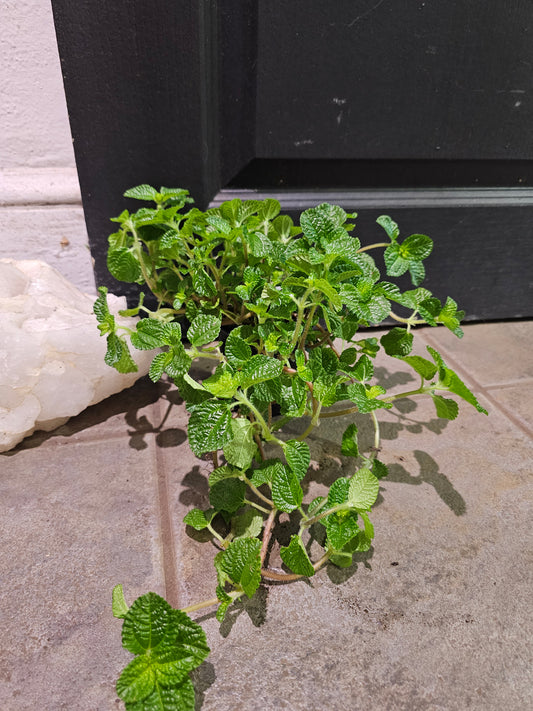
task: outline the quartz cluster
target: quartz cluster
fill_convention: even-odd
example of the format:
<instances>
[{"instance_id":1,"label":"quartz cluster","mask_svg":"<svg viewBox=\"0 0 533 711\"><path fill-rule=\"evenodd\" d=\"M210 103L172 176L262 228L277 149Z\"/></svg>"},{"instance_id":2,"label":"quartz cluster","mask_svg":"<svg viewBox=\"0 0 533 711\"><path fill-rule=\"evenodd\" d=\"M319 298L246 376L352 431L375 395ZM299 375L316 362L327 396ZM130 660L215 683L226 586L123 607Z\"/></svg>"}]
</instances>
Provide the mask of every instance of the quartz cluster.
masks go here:
<instances>
[{"instance_id":1,"label":"quartz cluster","mask_svg":"<svg viewBox=\"0 0 533 711\"><path fill-rule=\"evenodd\" d=\"M37 429L49 431L63 424L89 406L131 385L141 376L147 373L153 353L131 350L139 369L136 373L120 374L104 363L107 342L99 334L93 310L94 297L84 294L46 263L34 260L20 261L0 259L0 452L9 450ZM116 315L119 309L126 308L125 297L108 296L110 311ZM117 317L117 322L130 325L137 319Z\"/></svg>"}]
</instances>

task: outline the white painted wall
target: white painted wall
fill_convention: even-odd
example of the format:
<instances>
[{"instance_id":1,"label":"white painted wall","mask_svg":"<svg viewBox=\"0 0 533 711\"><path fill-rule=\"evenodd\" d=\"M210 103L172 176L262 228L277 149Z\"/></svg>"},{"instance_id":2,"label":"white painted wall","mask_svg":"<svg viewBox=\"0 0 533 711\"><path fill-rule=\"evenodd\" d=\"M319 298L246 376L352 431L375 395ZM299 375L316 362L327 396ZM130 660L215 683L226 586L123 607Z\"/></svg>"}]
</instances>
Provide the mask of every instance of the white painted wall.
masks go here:
<instances>
[{"instance_id":1,"label":"white painted wall","mask_svg":"<svg viewBox=\"0 0 533 711\"><path fill-rule=\"evenodd\" d=\"M46 0L0 0L0 168L0 257L43 259L60 271L77 286L88 292L94 292L95 286L82 209L50 2Z\"/></svg>"}]
</instances>

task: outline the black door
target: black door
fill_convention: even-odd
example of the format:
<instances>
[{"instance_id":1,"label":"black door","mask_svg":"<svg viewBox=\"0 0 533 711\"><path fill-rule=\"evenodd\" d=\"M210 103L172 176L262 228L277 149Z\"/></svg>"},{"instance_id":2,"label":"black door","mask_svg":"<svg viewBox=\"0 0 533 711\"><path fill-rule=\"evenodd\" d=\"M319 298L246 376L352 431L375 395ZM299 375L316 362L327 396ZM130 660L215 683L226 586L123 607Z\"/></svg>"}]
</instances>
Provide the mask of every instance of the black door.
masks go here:
<instances>
[{"instance_id":1,"label":"black door","mask_svg":"<svg viewBox=\"0 0 533 711\"><path fill-rule=\"evenodd\" d=\"M296 0L243 1L121 0L52 0L83 199L98 283L106 283L117 292L126 290L107 275L104 257L110 218L126 207L123 190L140 183L188 187L201 208L230 196L267 195L277 197L287 211L294 213L325 200L359 212L359 237L376 242L376 216L391 213L405 235L418 231L432 236L436 246L428 265L427 287L443 298L451 291L471 319L532 317L530 236L533 231L533 4L524 0L508 5L497 0L456 1L337 0L331 3Z\"/></svg>"}]
</instances>

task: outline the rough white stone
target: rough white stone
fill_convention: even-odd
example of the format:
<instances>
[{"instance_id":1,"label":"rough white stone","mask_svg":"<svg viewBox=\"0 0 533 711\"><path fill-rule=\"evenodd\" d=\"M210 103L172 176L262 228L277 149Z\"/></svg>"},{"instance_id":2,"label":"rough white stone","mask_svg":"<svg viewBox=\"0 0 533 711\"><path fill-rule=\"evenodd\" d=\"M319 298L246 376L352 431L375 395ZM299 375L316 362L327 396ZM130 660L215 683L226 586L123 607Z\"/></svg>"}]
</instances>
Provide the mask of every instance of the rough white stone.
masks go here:
<instances>
[{"instance_id":1,"label":"rough white stone","mask_svg":"<svg viewBox=\"0 0 533 711\"><path fill-rule=\"evenodd\" d=\"M35 260L20 261L0 259L0 452L8 450L38 429L50 431L89 406L131 385L141 376L147 373L153 353L130 349L139 369L136 373L120 374L103 362L107 343L99 334L93 310L94 297L81 292L48 264ZM108 295L109 310L115 314L126 306L125 298ZM134 323L135 319L117 317L119 323Z\"/></svg>"}]
</instances>

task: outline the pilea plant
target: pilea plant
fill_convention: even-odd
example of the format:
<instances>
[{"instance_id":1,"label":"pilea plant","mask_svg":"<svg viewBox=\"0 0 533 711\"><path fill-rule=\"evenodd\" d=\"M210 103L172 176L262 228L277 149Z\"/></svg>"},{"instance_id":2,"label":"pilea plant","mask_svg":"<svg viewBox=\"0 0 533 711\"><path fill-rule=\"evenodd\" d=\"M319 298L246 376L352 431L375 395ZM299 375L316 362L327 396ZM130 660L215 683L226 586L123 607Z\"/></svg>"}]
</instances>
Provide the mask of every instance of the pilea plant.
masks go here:
<instances>
[{"instance_id":1,"label":"pilea plant","mask_svg":"<svg viewBox=\"0 0 533 711\"><path fill-rule=\"evenodd\" d=\"M214 597L177 611L153 592L142 596L128 609L120 584L113 592L113 613L123 619L123 646L136 656L121 674L116 689L130 711L194 709L194 690L187 674L204 660L209 652L204 632L187 614L215 605L219 622L238 598L253 596L262 581L290 581L315 574L327 562L342 567L351 565L354 553L369 550L375 533L369 515L388 467L380 460L379 410L389 409L397 399L426 394L433 399L438 417L455 419L459 405L447 395L453 393L486 414L474 395L431 346L427 358L413 354L413 325L443 325L461 338L460 320L464 315L449 296L444 304L420 285L425 275L423 261L432 253L432 239L416 233L401 241L397 224L387 215L376 220L384 231L384 241L364 246L352 233L356 216L328 203L303 211L299 226L281 212L277 200L232 200L205 211L191 207L187 190L139 186L125 192L126 197L153 201L156 205L114 218L119 228L109 238L108 267L114 278L148 287L156 301L146 306L142 292L138 306L122 313L141 317L134 330L118 324L107 308L106 289L101 287L94 308L102 335L107 337L106 362L121 372L137 370L127 345L156 351L148 375L155 382L165 374L176 384L189 412L188 441L195 456L211 455L214 469L209 476L209 509L191 509L184 522L194 529L208 531L217 550L213 560L218 581ZM369 414L376 435L370 449L359 449L356 422L351 422L340 436L340 452L354 460L352 475L336 479L324 495L304 504L302 482L311 465L307 438L322 419L355 413ZM382 385L373 383L373 360L379 351L410 366L420 379L418 388L390 396ZM296 532L279 552L286 570L274 569L269 562L269 545L279 511L293 518ZM387 276L394 278L409 272L414 288L404 291L382 277L370 252L382 247ZM212 375L203 379L195 378L193 364L198 358L213 361ZM397 321L379 340L360 328ZM302 420L299 435L288 438L283 428L292 420ZM321 544L322 554L311 560L310 539Z\"/></svg>"}]
</instances>

